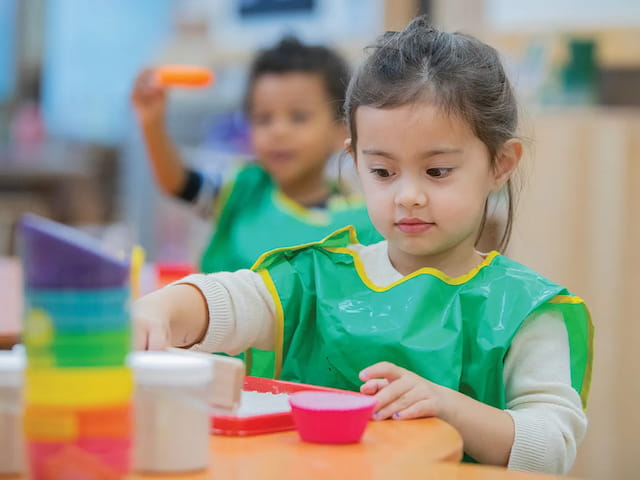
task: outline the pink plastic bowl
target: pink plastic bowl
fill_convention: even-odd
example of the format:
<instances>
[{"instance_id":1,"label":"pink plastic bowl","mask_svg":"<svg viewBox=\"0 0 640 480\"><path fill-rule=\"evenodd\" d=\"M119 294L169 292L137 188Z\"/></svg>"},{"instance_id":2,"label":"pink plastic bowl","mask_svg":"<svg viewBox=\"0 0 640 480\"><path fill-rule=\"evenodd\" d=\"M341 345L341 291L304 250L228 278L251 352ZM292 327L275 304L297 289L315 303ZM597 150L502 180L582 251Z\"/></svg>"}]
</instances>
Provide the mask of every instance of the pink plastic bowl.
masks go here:
<instances>
[{"instance_id":1,"label":"pink plastic bowl","mask_svg":"<svg viewBox=\"0 0 640 480\"><path fill-rule=\"evenodd\" d=\"M289 400L295 425L302 440L308 442L330 444L343 444L359 442L372 415L376 402L373 397L358 394L310 391L302 391L290 394Z\"/></svg>"}]
</instances>

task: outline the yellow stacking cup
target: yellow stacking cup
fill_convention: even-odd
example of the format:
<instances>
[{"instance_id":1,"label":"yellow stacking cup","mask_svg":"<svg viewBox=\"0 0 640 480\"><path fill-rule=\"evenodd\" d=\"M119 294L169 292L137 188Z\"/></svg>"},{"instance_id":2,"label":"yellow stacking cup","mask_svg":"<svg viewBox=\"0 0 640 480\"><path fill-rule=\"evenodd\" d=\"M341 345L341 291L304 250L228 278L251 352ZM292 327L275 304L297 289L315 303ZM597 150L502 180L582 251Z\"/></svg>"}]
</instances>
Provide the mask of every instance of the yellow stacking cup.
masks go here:
<instances>
[{"instance_id":1,"label":"yellow stacking cup","mask_svg":"<svg viewBox=\"0 0 640 480\"><path fill-rule=\"evenodd\" d=\"M127 403L131 398L133 390L133 380L131 370L126 367L97 367L95 368L27 368L26 372L25 393L25 400L28 405L59 407L91 407L110 406Z\"/></svg>"}]
</instances>

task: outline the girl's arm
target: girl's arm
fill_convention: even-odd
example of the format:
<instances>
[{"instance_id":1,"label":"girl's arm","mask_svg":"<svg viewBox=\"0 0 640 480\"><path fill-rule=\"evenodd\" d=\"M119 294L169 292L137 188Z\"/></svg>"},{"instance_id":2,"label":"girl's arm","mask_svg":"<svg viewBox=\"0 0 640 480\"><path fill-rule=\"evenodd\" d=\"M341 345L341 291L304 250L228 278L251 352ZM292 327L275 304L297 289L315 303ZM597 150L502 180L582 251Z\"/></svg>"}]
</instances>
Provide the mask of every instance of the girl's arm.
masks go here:
<instances>
[{"instance_id":1,"label":"girl's arm","mask_svg":"<svg viewBox=\"0 0 640 480\"><path fill-rule=\"evenodd\" d=\"M363 393L377 395L379 408L378 418L407 418L438 416L457 428L463 437L465 452L482 463L506 465L511 469L562 474L570 470L575 458L577 446L585 434L587 422L578 393L571 387L569 350L566 327L560 313L546 311L527 318L515 337L505 360L504 376L507 410L503 411L478 402L460 393L437 385L411 372L386 362L371 366L361 372L361 378L366 383L360 388Z\"/></svg>"},{"instance_id":2,"label":"girl's arm","mask_svg":"<svg viewBox=\"0 0 640 480\"><path fill-rule=\"evenodd\" d=\"M391 418L398 420L433 416L441 418L456 428L463 438L465 452L481 463L505 466L507 465L514 438L514 423L508 412L486 405L458 392L433 383L405 369L388 362L380 362L361 371L360 378L366 382L361 388L361 392L367 394L375 394L378 401L374 418L381 420Z\"/></svg>"},{"instance_id":3,"label":"girl's arm","mask_svg":"<svg viewBox=\"0 0 640 480\"><path fill-rule=\"evenodd\" d=\"M579 394L571 385L570 352L566 325L561 313L547 309L527 318L513 340L505 361L504 376L507 412L512 416L515 424L515 439L509 461L509 468L516 470L539 471L558 474L568 473L575 459L578 445L585 435L588 421Z\"/></svg>"},{"instance_id":4,"label":"girl's arm","mask_svg":"<svg viewBox=\"0 0 640 480\"><path fill-rule=\"evenodd\" d=\"M443 389L443 411L440 417L458 430L463 439L465 452L480 463L494 465L507 466L515 435L514 423L512 417L505 411L486 405L458 392L448 389Z\"/></svg>"},{"instance_id":5,"label":"girl's arm","mask_svg":"<svg viewBox=\"0 0 640 480\"><path fill-rule=\"evenodd\" d=\"M249 270L241 270L233 273L223 272L207 275L199 274L186 277L178 282L143 297L135 302L132 309L135 331L135 348L140 349L162 349L170 346L189 347L201 351L237 354L252 346L262 349L272 349L274 341L275 315L275 305L259 274Z\"/></svg>"}]
</instances>

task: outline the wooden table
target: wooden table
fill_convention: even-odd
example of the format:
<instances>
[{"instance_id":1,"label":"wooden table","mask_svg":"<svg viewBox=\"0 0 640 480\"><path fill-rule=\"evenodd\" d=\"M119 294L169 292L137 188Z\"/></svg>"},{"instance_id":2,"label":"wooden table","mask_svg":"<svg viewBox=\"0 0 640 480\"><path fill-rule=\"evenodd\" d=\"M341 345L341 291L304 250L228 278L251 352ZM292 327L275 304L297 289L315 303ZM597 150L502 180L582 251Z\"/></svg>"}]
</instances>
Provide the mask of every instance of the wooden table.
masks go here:
<instances>
[{"instance_id":1,"label":"wooden table","mask_svg":"<svg viewBox=\"0 0 640 480\"><path fill-rule=\"evenodd\" d=\"M301 443L296 433L292 432L244 438L211 437L211 467L208 471L196 474L171 476L133 475L130 480L237 480L338 479L369 480L379 479L426 480L533 480L572 479L553 475L510 471L505 468L480 465L458 463L462 454L462 440L453 428L439 419L422 419L410 421L387 421L370 423L361 444L342 446L326 446Z\"/></svg>"},{"instance_id":2,"label":"wooden table","mask_svg":"<svg viewBox=\"0 0 640 480\"><path fill-rule=\"evenodd\" d=\"M437 461L458 462L462 459L462 439L457 431L442 420L430 418L407 421L392 421L370 422L361 443L350 445L320 445L301 442L295 431L260 436L240 438L217 436L211 437L211 476L202 478L218 478L238 480L270 480L327 478L348 473L358 479L391 478L405 478L408 474L423 472L429 464ZM139 479L160 477L140 477Z\"/></svg>"},{"instance_id":3,"label":"wooden table","mask_svg":"<svg viewBox=\"0 0 640 480\"><path fill-rule=\"evenodd\" d=\"M236 480L268 480L345 478L349 476L360 480L384 478L424 478L424 474L433 462L459 462L462 457L462 439L456 430L444 421L434 418L414 420L370 422L361 443L349 445L320 445L301 442L296 431L246 437L211 436L210 443L211 456L210 467L206 472L178 475L156 474L137 474L129 476L129 480L206 480L213 479ZM19 476L4 476L2 480L26 480Z\"/></svg>"}]
</instances>

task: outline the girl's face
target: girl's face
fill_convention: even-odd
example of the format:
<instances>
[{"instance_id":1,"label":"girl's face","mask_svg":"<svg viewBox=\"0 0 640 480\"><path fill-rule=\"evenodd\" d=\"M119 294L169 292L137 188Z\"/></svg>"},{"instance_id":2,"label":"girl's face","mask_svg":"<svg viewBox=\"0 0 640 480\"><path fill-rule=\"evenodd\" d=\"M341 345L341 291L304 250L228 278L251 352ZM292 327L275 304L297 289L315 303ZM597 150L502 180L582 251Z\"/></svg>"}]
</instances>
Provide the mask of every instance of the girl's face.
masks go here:
<instances>
[{"instance_id":1,"label":"girl's face","mask_svg":"<svg viewBox=\"0 0 640 480\"><path fill-rule=\"evenodd\" d=\"M308 183L310 179L324 181L323 171L330 156L341 147L345 137L345 129L341 122L337 122L322 75L313 73L290 72L263 74L256 79L253 88L251 100L251 137L255 155L260 163L280 186L285 186L298 183Z\"/></svg>"},{"instance_id":2,"label":"girl's face","mask_svg":"<svg viewBox=\"0 0 640 480\"><path fill-rule=\"evenodd\" d=\"M357 145L352 146L370 217L377 230L388 240L389 257L394 267L404 275L426 266L437 268L451 276L458 276L467 272L481 260L474 248L488 195L502 186L520 158L501 155L495 167L491 166L488 150L482 141L475 136L466 122L457 117L445 115L437 108L426 103L384 109L362 106L357 109L355 115L358 136Z\"/></svg>"}]
</instances>

